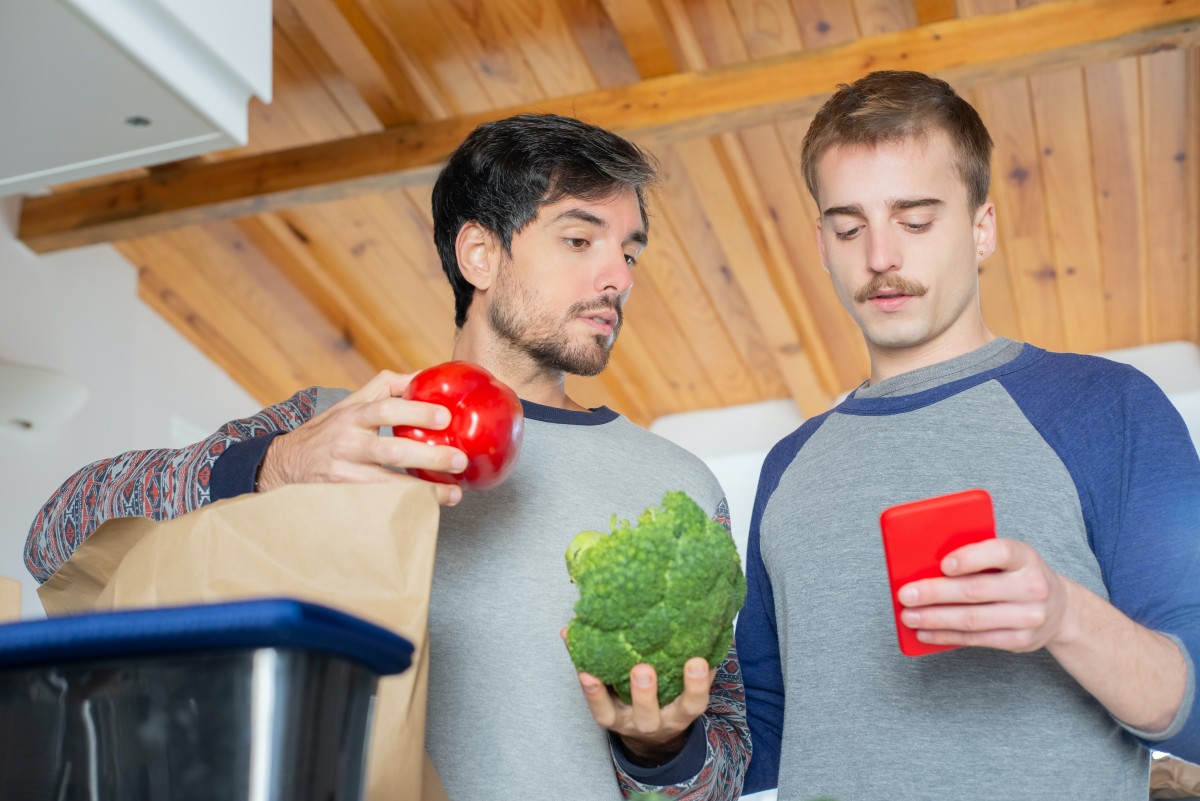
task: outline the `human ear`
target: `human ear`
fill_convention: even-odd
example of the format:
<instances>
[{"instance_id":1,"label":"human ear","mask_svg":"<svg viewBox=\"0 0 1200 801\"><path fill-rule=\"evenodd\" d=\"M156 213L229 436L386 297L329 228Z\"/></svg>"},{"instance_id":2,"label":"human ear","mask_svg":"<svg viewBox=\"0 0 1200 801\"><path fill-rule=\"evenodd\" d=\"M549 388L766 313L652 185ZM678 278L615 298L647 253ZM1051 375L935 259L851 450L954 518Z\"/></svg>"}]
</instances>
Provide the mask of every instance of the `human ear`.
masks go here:
<instances>
[{"instance_id":1,"label":"human ear","mask_svg":"<svg viewBox=\"0 0 1200 801\"><path fill-rule=\"evenodd\" d=\"M495 277L497 258L498 243L494 234L478 222L471 221L464 224L459 230L455 245L459 271L467 282L477 289L485 290L489 288Z\"/></svg>"},{"instance_id":2,"label":"human ear","mask_svg":"<svg viewBox=\"0 0 1200 801\"><path fill-rule=\"evenodd\" d=\"M976 210L974 222L975 244L980 259L986 258L995 250L997 232L994 203L986 202Z\"/></svg>"},{"instance_id":3,"label":"human ear","mask_svg":"<svg viewBox=\"0 0 1200 801\"><path fill-rule=\"evenodd\" d=\"M816 241L821 265L826 272L829 273L829 269L827 255L827 251L823 236L823 228L822 219L819 215L815 220L816 230Z\"/></svg>"}]
</instances>

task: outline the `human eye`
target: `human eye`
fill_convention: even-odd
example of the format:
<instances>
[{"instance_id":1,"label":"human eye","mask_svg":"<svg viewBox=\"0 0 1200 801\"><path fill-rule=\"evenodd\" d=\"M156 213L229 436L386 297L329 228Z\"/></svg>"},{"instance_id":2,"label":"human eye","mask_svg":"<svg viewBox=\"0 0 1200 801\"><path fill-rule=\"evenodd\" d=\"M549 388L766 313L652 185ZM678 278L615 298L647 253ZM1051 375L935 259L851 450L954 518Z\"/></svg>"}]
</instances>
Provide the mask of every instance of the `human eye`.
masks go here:
<instances>
[{"instance_id":1,"label":"human eye","mask_svg":"<svg viewBox=\"0 0 1200 801\"><path fill-rule=\"evenodd\" d=\"M912 221L901 223L907 231L914 233L922 233L930 229L932 223L931 221L921 222L913 222Z\"/></svg>"},{"instance_id":2,"label":"human eye","mask_svg":"<svg viewBox=\"0 0 1200 801\"><path fill-rule=\"evenodd\" d=\"M563 237L562 241L570 250L581 251L587 248L590 243L587 239L579 237Z\"/></svg>"},{"instance_id":3,"label":"human eye","mask_svg":"<svg viewBox=\"0 0 1200 801\"><path fill-rule=\"evenodd\" d=\"M626 265L632 268L638 263L638 258L636 254L629 253L625 254Z\"/></svg>"},{"instance_id":4,"label":"human eye","mask_svg":"<svg viewBox=\"0 0 1200 801\"><path fill-rule=\"evenodd\" d=\"M862 225L858 225L845 230L835 230L835 235L839 241L848 241L854 239L861 231L863 227Z\"/></svg>"}]
</instances>

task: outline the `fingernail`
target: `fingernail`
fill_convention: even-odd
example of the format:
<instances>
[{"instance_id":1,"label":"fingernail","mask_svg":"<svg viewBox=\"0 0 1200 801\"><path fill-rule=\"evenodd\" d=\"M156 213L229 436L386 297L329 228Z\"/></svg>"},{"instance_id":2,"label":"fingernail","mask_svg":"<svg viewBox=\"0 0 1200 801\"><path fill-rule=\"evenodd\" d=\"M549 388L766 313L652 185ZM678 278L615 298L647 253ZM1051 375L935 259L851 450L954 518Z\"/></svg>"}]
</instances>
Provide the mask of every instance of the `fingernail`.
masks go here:
<instances>
[{"instance_id":1,"label":"fingernail","mask_svg":"<svg viewBox=\"0 0 1200 801\"><path fill-rule=\"evenodd\" d=\"M454 472L462 472L467 466L467 459L465 455L459 454L452 457L451 462L451 470Z\"/></svg>"},{"instance_id":2,"label":"fingernail","mask_svg":"<svg viewBox=\"0 0 1200 801\"><path fill-rule=\"evenodd\" d=\"M912 611L905 611L901 613L901 621L907 626L914 629L920 621L920 614Z\"/></svg>"},{"instance_id":3,"label":"fingernail","mask_svg":"<svg viewBox=\"0 0 1200 801\"><path fill-rule=\"evenodd\" d=\"M690 665L687 670L688 674L693 677L702 677L708 672L705 666L697 662Z\"/></svg>"},{"instance_id":4,"label":"fingernail","mask_svg":"<svg viewBox=\"0 0 1200 801\"><path fill-rule=\"evenodd\" d=\"M899 600L903 603L907 604L916 602L918 599L918 592L914 587L909 586L901 589L899 593Z\"/></svg>"},{"instance_id":5,"label":"fingernail","mask_svg":"<svg viewBox=\"0 0 1200 801\"><path fill-rule=\"evenodd\" d=\"M435 424L442 427L449 425L451 418L449 411L442 409L434 413Z\"/></svg>"},{"instance_id":6,"label":"fingernail","mask_svg":"<svg viewBox=\"0 0 1200 801\"><path fill-rule=\"evenodd\" d=\"M632 676L632 683L639 687L645 688L651 686L651 680L646 674L638 672Z\"/></svg>"},{"instance_id":7,"label":"fingernail","mask_svg":"<svg viewBox=\"0 0 1200 801\"><path fill-rule=\"evenodd\" d=\"M457 505L462 499L462 491L459 487L454 487L449 491L450 505Z\"/></svg>"},{"instance_id":8,"label":"fingernail","mask_svg":"<svg viewBox=\"0 0 1200 801\"><path fill-rule=\"evenodd\" d=\"M956 570L958 566L958 560L954 557L948 557L943 561L942 568L943 573L950 573Z\"/></svg>"}]
</instances>

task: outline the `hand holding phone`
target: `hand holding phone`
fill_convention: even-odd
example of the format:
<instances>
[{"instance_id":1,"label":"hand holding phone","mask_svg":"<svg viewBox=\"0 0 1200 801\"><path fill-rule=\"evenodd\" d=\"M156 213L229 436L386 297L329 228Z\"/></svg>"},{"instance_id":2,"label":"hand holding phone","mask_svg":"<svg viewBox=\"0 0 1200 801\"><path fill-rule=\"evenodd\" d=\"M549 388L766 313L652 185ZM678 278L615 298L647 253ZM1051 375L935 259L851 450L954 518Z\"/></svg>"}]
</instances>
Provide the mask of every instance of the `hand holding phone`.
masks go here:
<instances>
[{"instance_id":1,"label":"hand holding phone","mask_svg":"<svg viewBox=\"0 0 1200 801\"><path fill-rule=\"evenodd\" d=\"M939 564L948 554L966 545L995 537L991 496L983 489L973 489L893 506L881 512L880 522L900 650L906 656L918 656L947 650L961 646L926 644L917 639L915 631L902 623L900 615L903 608L898 599L899 589L912 581L944 576Z\"/></svg>"}]
</instances>

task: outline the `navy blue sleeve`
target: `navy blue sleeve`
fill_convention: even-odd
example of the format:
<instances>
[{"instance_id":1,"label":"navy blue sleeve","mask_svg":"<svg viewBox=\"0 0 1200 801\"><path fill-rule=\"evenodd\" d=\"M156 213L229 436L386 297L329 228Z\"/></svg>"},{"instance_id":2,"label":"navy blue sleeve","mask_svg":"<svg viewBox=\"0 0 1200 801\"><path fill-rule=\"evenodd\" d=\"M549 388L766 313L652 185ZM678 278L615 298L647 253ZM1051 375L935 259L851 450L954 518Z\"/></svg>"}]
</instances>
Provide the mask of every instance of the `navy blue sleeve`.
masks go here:
<instances>
[{"instance_id":1,"label":"navy blue sleeve","mask_svg":"<svg viewBox=\"0 0 1200 801\"><path fill-rule=\"evenodd\" d=\"M707 740L701 719L697 718L693 723L682 751L662 765L651 767L639 766L630 761L628 754L618 736L610 732L610 737L614 758L621 769L631 778L643 784L664 787L689 781L704 769L707 753Z\"/></svg>"},{"instance_id":2,"label":"navy blue sleeve","mask_svg":"<svg viewBox=\"0 0 1200 801\"><path fill-rule=\"evenodd\" d=\"M212 502L253 492L258 470L265 456L266 450L275 437L284 432L278 431L238 442L228 447L213 465L210 486L210 498Z\"/></svg>"},{"instance_id":3,"label":"navy blue sleeve","mask_svg":"<svg viewBox=\"0 0 1200 801\"><path fill-rule=\"evenodd\" d=\"M747 716L753 751L742 791L747 794L777 787L783 732L785 696L772 586L763 561L760 546L760 529L763 513L782 476L804 443L827 417L827 413L805 423L801 428L778 443L767 456L760 475L748 536L746 565L747 583L747 600L737 620L736 636L746 694Z\"/></svg>"},{"instance_id":4,"label":"navy blue sleeve","mask_svg":"<svg viewBox=\"0 0 1200 801\"><path fill-rule=\"evenodd\" d=\"M1139 371L1098 358L1054 354L1043 360L1045 368L1019 372L1003 382L1026 416L1063 460L1077 488L1091 546L1099 563L1111 603L1140 625L1174 637L1182 646L1189 665L1189 697L1165 737L1139 737L1147 747L1169 752L1193 762L1200 761L1200 696L1195 691L1195 662L1200 653L1200 461L1183 419L1158 387Z\"/></svg>"}]
</instances>

